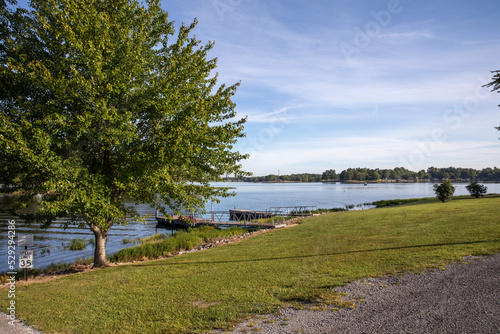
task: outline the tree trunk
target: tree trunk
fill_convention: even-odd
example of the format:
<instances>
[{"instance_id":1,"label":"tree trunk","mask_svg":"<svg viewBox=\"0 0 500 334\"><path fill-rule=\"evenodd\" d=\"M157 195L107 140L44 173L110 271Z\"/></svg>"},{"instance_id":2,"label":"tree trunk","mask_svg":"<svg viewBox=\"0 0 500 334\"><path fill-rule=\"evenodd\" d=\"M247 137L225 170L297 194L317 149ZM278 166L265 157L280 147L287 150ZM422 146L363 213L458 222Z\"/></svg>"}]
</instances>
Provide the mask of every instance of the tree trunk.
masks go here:
<instances>
[{"instance_id":1,"label":"tree trunk","mask_svg":"<svg viewBox=\"0 0 500 334\"><path fill-rule=\"evenodd\" d=\"M95 238L94 264L92 268L99 268L108 266L109 264L106 257L106 242L107 238L108 230L103 230L101 227L91 224L91 230L93 231Z\"/></svg>"}]
</instances>

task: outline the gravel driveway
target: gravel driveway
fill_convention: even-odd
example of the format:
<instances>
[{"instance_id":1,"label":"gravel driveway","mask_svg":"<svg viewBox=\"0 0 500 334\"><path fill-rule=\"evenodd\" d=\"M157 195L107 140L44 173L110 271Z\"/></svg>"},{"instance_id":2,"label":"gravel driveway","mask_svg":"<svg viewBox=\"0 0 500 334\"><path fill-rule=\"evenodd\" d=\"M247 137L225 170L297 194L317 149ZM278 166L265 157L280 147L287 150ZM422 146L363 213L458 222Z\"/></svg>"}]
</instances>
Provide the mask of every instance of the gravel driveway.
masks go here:
<instances>
[{"instance_id":1,"label":"gravel driveway","mask_svg":"<svg viewBox=\"0 0 500 334\"><path fill-rule=\"evenodd\" d=\"M500 333L500 254L486 257L469 257L464 259L467 263L450 264L446 270L429 271L421 274L407 274L403 276L369 279L352 283L337 290L348 294L345 299L357 300L355 309L342 309L338 311L315 311L283 309L280 315L269 315L241 323L233 333L354 333L467 333L496 334Z\"/></svg>"}]
</instances>

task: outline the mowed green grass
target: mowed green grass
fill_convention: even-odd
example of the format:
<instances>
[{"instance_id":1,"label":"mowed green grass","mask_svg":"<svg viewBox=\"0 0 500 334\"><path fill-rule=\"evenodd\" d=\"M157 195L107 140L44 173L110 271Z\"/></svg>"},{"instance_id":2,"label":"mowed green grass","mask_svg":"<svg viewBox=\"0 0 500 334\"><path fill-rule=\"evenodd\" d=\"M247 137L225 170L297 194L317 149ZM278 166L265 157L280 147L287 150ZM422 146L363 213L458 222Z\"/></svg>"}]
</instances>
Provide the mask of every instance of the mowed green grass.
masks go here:
<instances>
[{"instance_id":1,"label":"mowed green grass","mask_svg":"<svg viewBox=\"0 0 500 334\"><path fill-rule=\"evenodd\" d=\"M478 199L458 199L445 203L429 200L402 206L362 211L340 212L307 219L297 226L270 232L230 245L162 260L110 268L66 277L43 283L16 287L16 315L42 331L62 333L130 333L151 332L174 333L203 333L215 328L228 329L242 319L261 313L273 312L280 306L300 307L302 302L331 303L336 297L335 287L366 277L400 274L409 271L419 271L429 268L439 268L464 256L491 254L500 250L500 196L495 195ZM0 298L1 308L5 310L8 302L7 298ZM0 290L5 296L8 290Z\"/></svg>"}]
</instances>

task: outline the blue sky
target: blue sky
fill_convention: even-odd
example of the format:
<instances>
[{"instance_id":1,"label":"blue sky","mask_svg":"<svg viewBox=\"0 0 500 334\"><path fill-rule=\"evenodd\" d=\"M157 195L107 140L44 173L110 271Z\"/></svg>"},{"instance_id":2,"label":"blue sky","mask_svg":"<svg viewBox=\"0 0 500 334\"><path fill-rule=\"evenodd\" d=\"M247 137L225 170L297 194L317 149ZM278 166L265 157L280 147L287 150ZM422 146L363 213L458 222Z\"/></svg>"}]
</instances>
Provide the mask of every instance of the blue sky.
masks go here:
<instances>
[{"instance_id":1,"label":"blue sky","mask_svg":"<svg viewBox=\"0 0 500 334\"><path fill-rule=\"evenodd\" d=\"M309 172L320 173L329 168L339 171L349 167L390 168L402 166L415 171L432 166L481 168L499 166L500 134L493 126L500 126L500 96L480 86L491 81L491 71L500 69L500 4L497 0L485 1L431 1L391 0L371 1L339 0L162 0L163 7L177 23L190 22L196 16L200 22L194 33L203 41L216 41L211 55L218 58L218 71L222 82L229 84L242 81L234 100L240 117L248 116L246 135L237 148L252 155L242 166L256 175Z\"/></svg>"},{"instance_id":2,"label":"blue sky","mask_svg":"<svg viewBox=\"0 0 500 334\"><path fill-rule=\"evenodd\" d=\"M500 166L500 133L493 128L500 125L500 96L481 86L491 81L491 70L500 70L500 2L496 0L424 0L375 0L371 1L341 0L162 0L162 6L178 26L183 22L190 24L196 16L200 23L194 32L203 42L215 41L215 47L209 56L217 57L220 83L231 84L241 81L241 85L234 99L239 117L249 116L245 128L246 138L241 139L236 147L240 151L251 154L251 158L243 162L244 169L257 175L302 173L321 173L327 169L341 170L350 167L389 168L400 166L417 171L431 166L480 168Z\"/></svg>"}]
</instances>

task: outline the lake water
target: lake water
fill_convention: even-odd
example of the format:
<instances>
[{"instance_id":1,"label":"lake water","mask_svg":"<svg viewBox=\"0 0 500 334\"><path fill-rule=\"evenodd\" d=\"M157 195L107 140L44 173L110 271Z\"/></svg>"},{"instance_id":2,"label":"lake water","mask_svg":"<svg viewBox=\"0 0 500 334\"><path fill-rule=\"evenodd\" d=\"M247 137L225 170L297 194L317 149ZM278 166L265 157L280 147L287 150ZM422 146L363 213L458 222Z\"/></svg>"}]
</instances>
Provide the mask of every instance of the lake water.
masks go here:
<instances>
[{"instance_id":1,"label":"lake water","mask_svg":"<svg viewBox=\"0 0 500 334\"><path fill-rule=\"evenodd\" d=\"M248 183L232 182L213 184L217 186L225 186L234 187L233 191L237 193L236 197L223 198L220 203L207 204L207 211L227 211L231 209L265 210L271 207L315 206L319 208L344 208L350 205L355 205L357 209L364 208L363 204L380 200L431 197L435 196L432 183L391 183L369 184L321 183ZM29 225L15 217L0 212L0 272L8 271L8 265L7 228L9 220L15 220L16 236L30 234L34 236L34 247L29 247L35 251L34 265L41 268L53 263L65 262L69 263L79 258L85 258L93 256L93 245L89 244L83 251L71 251L66 248L72 239L78 238L93 240L93 234L88 228L68 227L65 231L60 227L64 219L57 221L47 229L42 229L36 224ZM113 226L108 236L107 249L108 255L128 246L121 242L125 239L145 238L156 233L156 223L153 209L146 205L141 205L136 208L143 215L151 215L144 224L132 221L126 226ZM468 195L466 188L467 183L455 183L455 195ZM487 183L488 193L500 193L500 183ZM5 206L10 196L0 195L0 206ZM158 233L170 233L170 229L158 229Z\"/></svg>"}]
</instances>

